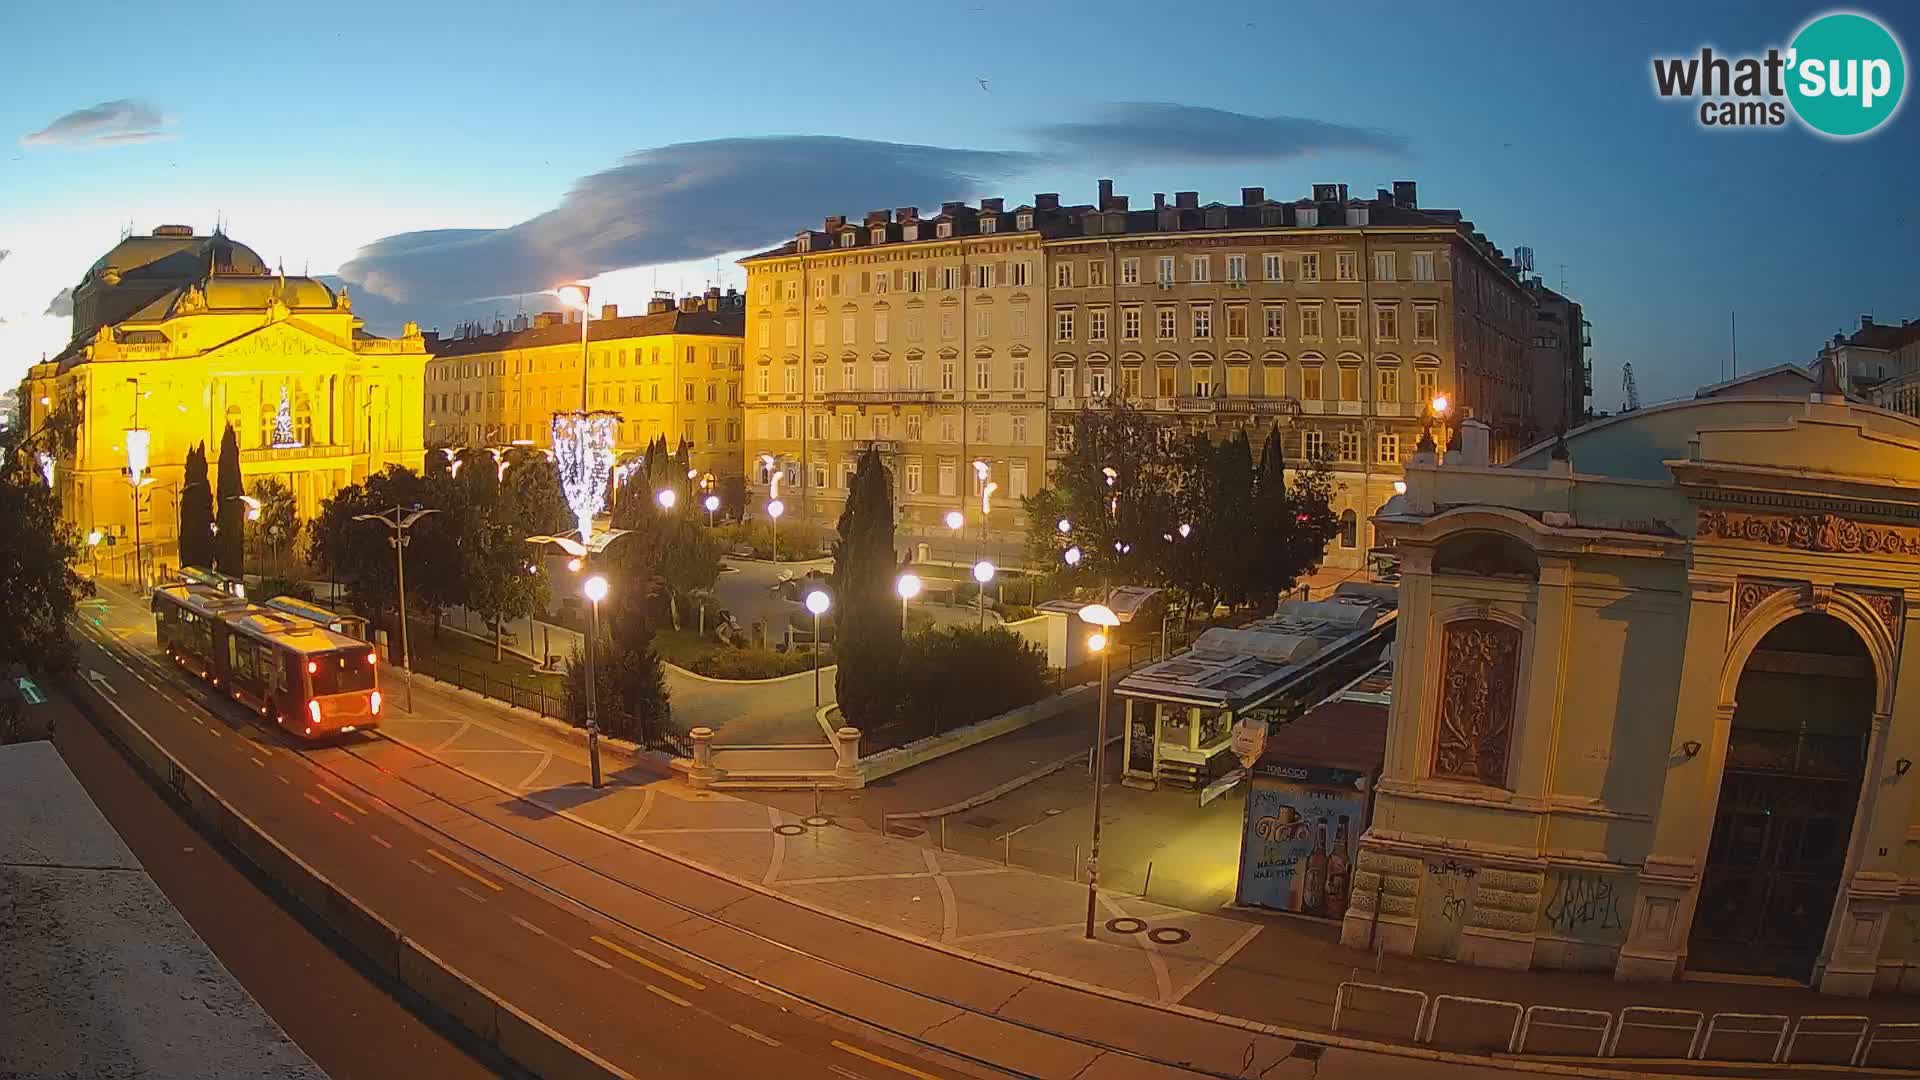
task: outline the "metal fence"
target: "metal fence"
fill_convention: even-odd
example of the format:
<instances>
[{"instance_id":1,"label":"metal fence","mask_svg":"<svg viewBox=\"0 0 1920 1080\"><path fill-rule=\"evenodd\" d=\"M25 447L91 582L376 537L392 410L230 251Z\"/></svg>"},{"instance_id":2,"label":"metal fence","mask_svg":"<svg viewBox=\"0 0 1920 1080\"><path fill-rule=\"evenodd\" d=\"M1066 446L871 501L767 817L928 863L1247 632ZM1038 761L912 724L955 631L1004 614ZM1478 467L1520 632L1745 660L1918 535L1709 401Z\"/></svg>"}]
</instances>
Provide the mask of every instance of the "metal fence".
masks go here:
<instances>
[{"instance_id":1,"label":"metal fence","mask_svg":"<svg viewBox=\"0 0 1920 1080\"><path fill-rule=\"evenodd\" d=\"M1684 1060L1913 1069L1920 1066L1920 1022L1877 1022L1865 1015L1790 1015L1703 1011L1634 1005L1613 1012L1450 995L1432 996L1412 988L1346 981L1336 991L1330 1030L1404 1040L1455 1051L1510 1053L1524 1056L1634 1059L1671 1058Z\"/></svg>"},{"instance_id":2,"label":"metal fence","mask_svg":"<svg viewBox=\"0 0 1920 1080\"><path fill-rule=\"evenodd\" d=\"M550 692L542 682L530 686L506 681L443 659L416 653L412 667L416 673L448 683L485 697L578 727L582 726L571 713L564 693ZM645 732L635 718L616 711L603 711L600 720L601 731L614 737L628 739L648 750L691 756L691 743L685 733L673 730Z\"/></svg>"}]
</instances>

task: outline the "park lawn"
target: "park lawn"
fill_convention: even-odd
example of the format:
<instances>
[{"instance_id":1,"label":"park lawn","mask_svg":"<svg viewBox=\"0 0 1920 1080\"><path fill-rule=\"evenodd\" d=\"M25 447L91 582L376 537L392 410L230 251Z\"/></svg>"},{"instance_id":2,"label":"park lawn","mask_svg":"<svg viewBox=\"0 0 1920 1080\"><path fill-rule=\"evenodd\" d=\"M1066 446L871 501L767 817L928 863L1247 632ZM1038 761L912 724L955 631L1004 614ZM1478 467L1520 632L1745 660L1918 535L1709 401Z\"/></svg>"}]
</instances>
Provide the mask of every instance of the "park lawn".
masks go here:
<instances>
[{"instance_id":1,"label":"park lawn","mask_svg":"<svg viewBox=\"0 0 1920 1080\"><path fill-rule=\"evenodd\" d=\"M487 678L529 688L542 688L551 693L559 693L563 680L561 676L539 673L526 658L506 651L501 660L495 661L493 644L445 627L435 636L430 622L409 619L409 643L417 654L433 662L450 664Z\"/></svg>"}]
</instances>

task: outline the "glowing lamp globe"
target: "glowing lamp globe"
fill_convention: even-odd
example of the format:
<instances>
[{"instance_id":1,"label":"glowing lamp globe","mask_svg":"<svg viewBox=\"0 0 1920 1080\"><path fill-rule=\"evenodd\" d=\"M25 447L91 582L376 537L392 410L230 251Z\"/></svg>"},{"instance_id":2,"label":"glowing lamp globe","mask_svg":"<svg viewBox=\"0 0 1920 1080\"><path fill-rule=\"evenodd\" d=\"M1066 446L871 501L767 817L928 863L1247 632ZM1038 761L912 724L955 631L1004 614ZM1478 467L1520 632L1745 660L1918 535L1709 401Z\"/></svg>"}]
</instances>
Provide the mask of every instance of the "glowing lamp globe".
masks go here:
<instances>
[{"instance_id":1,"label":"glowing lamp globe","mask_svg":"<svg viewBox=\"0 0 1920 1080\"><path fill-rule=\"evenodd\" d=\"M904 574L897 580L896 587L899 596L904 600L910 600L921 592L923 582L914 574Z\"/></svg>"},{"instance_id":2,"label":"glowing lamp globe","mask_svg":"<svg viewBox=\"0 0 1920 1080\"><path fill-rule=\"evenodd\" d=\"M776 499L769 502L766 508L769 517L775 520L779 519L784 513L784 506L782 502Z\"/></svg>"},{"instance_id":3,"label":"glowing lamp globe","mask_svg":"<svg viewBox=\"0 0 1920 1080\"><path fill-rule=\"evenodd\" d=\"M984 584L994 579L997 569L991 561L982 560L972 566L972 575L977 582Z\"/></svg>"},{"instance_id":4,"label":"glowing lamp globe","mask_svg":"<svg viewBox=\"0 0 1920 1080\"><path fill-rule=\"evenodd\" d=\"M658 492L656 496L656 501L663 510L672 510L677 500L677 493L669 487Z\"/></svg>"},{"instance_id":5,"label":"glowing lamp globe","mask_svg":"<svg viewBox=\"0 0 1920 1080\"><path fill-rule=\"evenodd\" d=\"M704 508L710 513L717 511L721 502L720 498L716 495L708 495L704 501Z\"/></svg>"},{"instance_id":6,"label":"glowing lamp globe","mask_svg":"<svg viewBox=\"0 0 1920 1080\"><path fill-rule=\"evenodd\" d=\"M608 595L609 587L606 578L600 575L595 575L586 580L583 586L583 593L588 600L596 604L600 603Z\"/></svg>"},{"instance_id":7,"label":"glowing lamp globe","mask_svg":"<svg viewBox=\"0 0 1920 1080\"><path fill-rule=\"evenodd\" d=\"M824 591L815 590L808 593L804 602L808 611L817 617L823 614L831 607L830 598Z\"/></svg>"}]
</instances>

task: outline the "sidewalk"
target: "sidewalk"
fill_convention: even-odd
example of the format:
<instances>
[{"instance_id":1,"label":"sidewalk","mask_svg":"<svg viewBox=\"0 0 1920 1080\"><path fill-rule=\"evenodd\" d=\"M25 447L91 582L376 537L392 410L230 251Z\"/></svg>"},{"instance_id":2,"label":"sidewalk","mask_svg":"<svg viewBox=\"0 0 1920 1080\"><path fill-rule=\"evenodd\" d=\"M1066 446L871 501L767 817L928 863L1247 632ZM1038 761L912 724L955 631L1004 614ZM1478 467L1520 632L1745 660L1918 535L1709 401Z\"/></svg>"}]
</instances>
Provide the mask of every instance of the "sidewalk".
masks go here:
<instances>
[{"instance_id":1,"label":"sidewalk","mask_svg":"<svg viewBox=\"0 0 1920 1080\"><path fill-rule=\"evenodd\" d=\"M1115 891L1100 894L1100 937L1093 944L1082 939L1086 886L880 834L856 821L809 828L792 811L690 787L608 756L609 788L596 792L586 786L585 751L567 737L472 696L421 683L414 715L386 717L383 734L478 779L519 794L519 801L487 796L477 785L458 801L469 807L487 806L499 826L551 845L563 819L592 827L602 839L585 842L610 859L619 855L613 837L820 913L1005 967L1130 998L1295 1028L1327 1031L1336 987L1349 978L1424 991L1610 1011L1629 1004L1717 1012L1868 1015L1881 1020L1920 1020L1920 1003L1911 998L1833 999L1799 988L1714 983L1616 984L1604 975L1497 971L1396 957L1376 958L1340 947L1333 924L1232 911L1194 912ZM1071 724L1032 737L1028 760L1074 742ZM961 785L951 780L924 785L928 798L943 798ZM151 649L150 624L132 643ZM821 930L818 917L796 913L799 922ZM1027 762L1009 754L1001 764L1007 771ZM564 891L571 880L564 873L551 883ZM975 772L966 786L977 790L983 777ZM750 909L767 915L764 900Z\"/></svg>"}]
</instances>

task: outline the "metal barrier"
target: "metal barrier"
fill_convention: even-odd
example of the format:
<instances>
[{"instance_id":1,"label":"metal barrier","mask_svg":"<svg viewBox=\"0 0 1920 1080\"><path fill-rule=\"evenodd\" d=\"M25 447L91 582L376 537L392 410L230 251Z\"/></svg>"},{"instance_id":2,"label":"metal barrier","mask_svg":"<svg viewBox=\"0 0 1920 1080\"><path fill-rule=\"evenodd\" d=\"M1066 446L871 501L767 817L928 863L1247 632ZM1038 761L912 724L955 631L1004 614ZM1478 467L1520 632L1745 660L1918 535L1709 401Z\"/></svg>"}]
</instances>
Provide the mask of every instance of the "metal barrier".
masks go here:
<instances>
[{"instance_id":1,"label":"metal barrier","mask_svg":"<svg viewBox=\"0 0 1920 1080\"><path fill-rule=\"evenodd\" d=\"M1519 1003L1461 995L1443 994L1433 998L1430 1007L1425 1009L1426 1018L1424 1035L1417 1037L1416 1041L1431 1044L1443 1003L1454 1002L1464 1005L1511 1010L1513 1015L1504 1044L1505 1053L1513 1053L1518 1042L1524 1010Z\"/></svg>"},{"instance_id":2,"label":"metal barrier","mask_svg":"<svg viewBox=\"0 0 1920 1080\"><path fill-rule=\"evenodd\" d=\"M1875 1046L1883 1043L1904 1045L1920 1044L1920 1022L1895 1022L1875 1024L1853 1063L1857 1068L1870 1066L1872 1053ZM1891 1030L1902 1033L1907 1037L1882 1039L1882 1033Z\"/></svg>"},{"instance_id":3,"label":"metal barrier","mask_svg":"<svg viewBox=\"0 0 1920 1080\"><path fill-rule=\"evenodd\" d=\"M1843 1063L1853 1064L1858 1057L1872 1025L1871 1017L1859 1015L1807 1015L1795 1020L1783 1054L1778 1060L1783 1063L1792 1063L1796 1047L1803 1034L1809 1037L1852 1038L1854 1042ZM1837 1023L1858 1024L1858 1030L1802 1030L1809 1021L1819 1024ZM1837 1065L1842 1062L1829 1062Z\"/></svg>"},{"instance_id":4,"label":"metal barrier","mask_svg":"<svg viewBox=\"0 0 1920 1080\"><path fill-rule=\"evenodd\" d=\"M1415 1016L1411 1035L1418 1042L1424 1019L1430 1002L1429 995L1424 991L1352 981L1343 981L1337 989L1331 1025L1331 1031L1340 1032L1340 1022L1348 991L1353 988L1362 991L1418 998L1419 1009Z\"/></svg>"},{"instance_id":5,"label":"metal barrier","mask_svg":"<svg viewBox=\"0 0 1920 1080\"><path fill-rule=\"evenodd\" d=\"M1706 1022L1705 1014L1692 1010L1680 1010L1646 1006L1629 1006L1621 1010L1602 1057L1614 1056L1623 1033L1629 1027L1652 1030L1690 1031L1689 1046L1685 1057L1692 1060L1699 1050L1701 1033ZM1651 1018L1692 1018L1692 1024L1661 1023L1629 1020L1630 1016L1643 1014Z\"/></svg>"},{"instance_id":6,"label":"metal barrier","mask_svg":"<svg viewBox=\"0 0 1920 1080\"><path fill-rule=\"evenodd\" d=\"M1537 1028L1555 1029L1597 1033L1598 1037L1592 1048L1592 1056L1601 1056L1606 1052L1614 1018L1612 1012L1545 1005L1535 1005L1526 1009L1521 1022L1514 1053L1529 1053L1528 1036ZM1586 1024L1569 1023L1562 1020L1537 1019L1540 1014L1556 1015L1570 1019L1580 1017L1600 1019L1601 1023L1597 1028Z\"/></svg>"},{"instance_id":7,"label":"metal barrier","mask_svg":"<svg viewBox=\"0 0 1920 1080\"><path fill-rule=\"evenodd\" d=\"M1716 1031L1734 1035L1775 1035L1774 1048L1765 1060L1770 1063L1778 1062L1787 1040L1792 1018L1782 1014L1760 1014L1737 1012L1715 1013L1708 1024L1704 1040L1700 1044L1698 1057L1704 1061L1710 1049ZM1742 1021L1766 1022L1769 1026L1765 1027L1739 1026ZM1721 1026L1723 1020L1735 1022L1725 1027ZM1736 1057L1725 1060L1743 1060ZM1777 1031L1772 1025L1777 1022Z\"/></svg>"}]
</instances>

